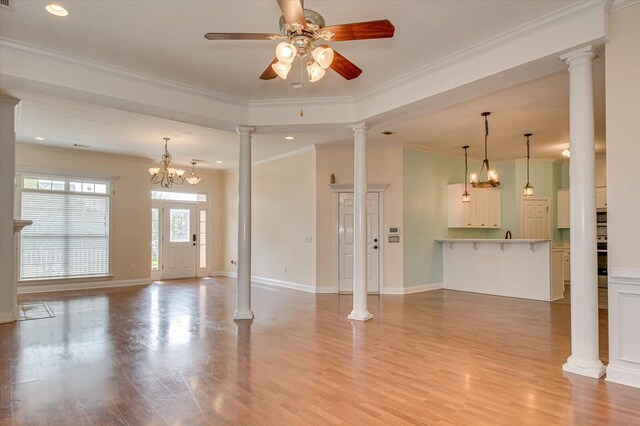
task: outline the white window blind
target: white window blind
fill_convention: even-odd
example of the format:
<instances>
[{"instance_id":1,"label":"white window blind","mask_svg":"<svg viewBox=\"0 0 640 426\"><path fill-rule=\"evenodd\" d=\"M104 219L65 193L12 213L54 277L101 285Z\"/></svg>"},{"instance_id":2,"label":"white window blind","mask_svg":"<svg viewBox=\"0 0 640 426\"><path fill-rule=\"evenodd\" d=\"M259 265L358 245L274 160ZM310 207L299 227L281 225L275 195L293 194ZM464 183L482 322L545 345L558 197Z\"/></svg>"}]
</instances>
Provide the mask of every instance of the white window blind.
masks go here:
<instances>
[{"instance_id":1,"label":"white window blind","mask_svg":"<svg viewBox=\"0 0 640 426\"><path fill-rule=\"evenodd\" d=\"M110 197L107 190L108 183L102 182L96 185L106 185L98 190L92 187L85 190L73 187L76 182L66 181L64 189L46 188L29 189L30 180L25 178L21 198L21 219L33 220L33 224L21 232L20 280L64 278L109 275Z\"/></svg>"}]
</instances>

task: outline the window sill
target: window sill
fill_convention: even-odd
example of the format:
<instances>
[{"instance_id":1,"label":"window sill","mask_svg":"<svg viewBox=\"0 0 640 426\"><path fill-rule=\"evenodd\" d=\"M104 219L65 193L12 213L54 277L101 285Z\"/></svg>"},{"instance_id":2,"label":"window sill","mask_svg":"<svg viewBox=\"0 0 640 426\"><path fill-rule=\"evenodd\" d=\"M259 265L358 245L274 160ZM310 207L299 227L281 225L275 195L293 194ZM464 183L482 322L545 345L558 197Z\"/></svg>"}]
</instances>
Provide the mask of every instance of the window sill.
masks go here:
<instances>
[{"instance_id":1,"label":"window sill","mask_svg":"<svg viewBox=\"0 0 640 426\"><path fill-rule=\"evenodd\" d=\"M32 285L51 284L55 284L67 282L83 282L102 281L105 279L111 279L115 276L108 274L106 275L77 276L66 278L45 278L39 279L21 280L17 281L18 285L26 285L24 286Z\"/></svg>"}]
</instances>

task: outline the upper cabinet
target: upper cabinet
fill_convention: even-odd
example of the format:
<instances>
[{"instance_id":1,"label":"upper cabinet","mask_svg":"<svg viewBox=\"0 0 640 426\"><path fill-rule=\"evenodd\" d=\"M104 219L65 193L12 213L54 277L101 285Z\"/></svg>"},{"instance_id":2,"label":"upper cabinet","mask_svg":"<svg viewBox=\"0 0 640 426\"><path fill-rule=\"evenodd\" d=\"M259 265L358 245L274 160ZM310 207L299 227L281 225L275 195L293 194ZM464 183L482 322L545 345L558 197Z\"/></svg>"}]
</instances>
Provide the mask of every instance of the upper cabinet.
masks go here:
<instances>
[{"instance_id":1,"label":"upper cabinet","mask_svg":"<svg viewBox=\"0 0 640 426\"><path fill-rule=\"evenodd\" d=\"M569 193L569 189L560 189L557 193L557 228L570 228L570 208Z\"/></svg>"},{"instance_id":2,"label":"upper cabinet","mask_svg":"<svg viewBox=\"0 0 640 426\"><path fill-rule=\"evenodd\" d=\"M470 203L462 203L462 195L464 192L464 184L454 184L448 186L448 227L453 228L501 228L501 194L499 189L477 189L470 186L467 189L470 194Z\"/></svg>"}]
</instances>

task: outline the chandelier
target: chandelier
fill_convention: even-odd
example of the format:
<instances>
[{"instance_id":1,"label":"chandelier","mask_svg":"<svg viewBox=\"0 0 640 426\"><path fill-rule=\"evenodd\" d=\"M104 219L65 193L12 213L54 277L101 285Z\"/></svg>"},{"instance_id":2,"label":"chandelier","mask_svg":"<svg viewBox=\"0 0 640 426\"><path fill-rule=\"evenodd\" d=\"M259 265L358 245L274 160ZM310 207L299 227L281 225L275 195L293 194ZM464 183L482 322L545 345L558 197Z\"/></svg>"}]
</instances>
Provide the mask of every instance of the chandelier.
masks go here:
<instances>
[{"instance_id":1,"label":"chandelier","mask_svg":"<svg viewBox=\"0 0 640 426\"><path fill-rule=\"evenodd\" d=\"M185 170L173 168L171 162L172 158L168 151L167 144L170 138L165 137L164 153L162 156L162 162L161 167L154 167L147 169L151 175L151 180L152 184L160 184L161 187L166 188L171 188L174 184L181 185L185 180L183 177Z\"/></svg>"},{"instance_id":2,"label":"chandelier","mask_svg":"<svg viewBox=\"0 0 640 426\"><path fill-rule=\"evenodd\" d=\"M191 161L192 166L192 170L189 175L185 179L189 184L194 185L195 185L201 181L201 178L196 175L195 168L196 161L195 159Z\"/></svg>"},{"instance_id":3,"label":"chandelier","mask_svg":"<svg viewBox=\"0 0 640 426\"><path fill-rule=\"evenodd\" d=\"M465 203L469 203L470 201L470 195L467 190L467 186L468 166L468 162L467 151L469 147L470 146L466 145L462 147L464 149L465 161L465 177L464 188L464 192L462 195L462 202Z\"/></svg>"},{"instance_id":4,"label":"chandelier","mask_svg":"<svg viewBox=\"0 0 640 426\"><path fill-rule=\"evenodd\" d=\"M532 137L532 133L527 133L523 135L526 137L527 155L527 182L523 190L523 195L526 196L533 196L534 194L533 188L530 183L529 180L529 172L530 166L529 168L530 154L530 141L529 139L531 135Z\"/></svg>"},{"instance_id":5,"label":"chandelier","mask_svg":"<svg viewBox=\"0 0 640 426\"><path fill-rule=\"evenodd\" d=\"M483 161L481 169L479 173L471 173L469 180L473 187L480 188L488 188L499 187L500 183L498 178L498 174L496 170L490 168L487 145L488 145L489 126L487 117L492 113L489 112L484 112L480 115L484 117L485 127L484 145L485 153L485 157ZM486 169L487 180L483 181L480 181L484 169Z\"/></svg>"},{"instance_id":6,"label":"chandelier","mask_svg":"<svg viewBox=\"0 0 640 426\"><path fill-rule=\"evenodd\" d=\"M315 45L314 41L318 39L330 40L335 35L328 31L321 30L319 25L308 23L306 28L296 22L289 24L284 24L287 36L272 36L273 39L286 39L276 46L276 55L277 61L271 65L273 69L280 78L286 79L296 56L300 57L302 62L306 58L306 67L308 78L310 82L315 82L321 79L325 74L325 70L333 63L334 53L333 49L326 45Z\"/></svg>"}]
</instances>

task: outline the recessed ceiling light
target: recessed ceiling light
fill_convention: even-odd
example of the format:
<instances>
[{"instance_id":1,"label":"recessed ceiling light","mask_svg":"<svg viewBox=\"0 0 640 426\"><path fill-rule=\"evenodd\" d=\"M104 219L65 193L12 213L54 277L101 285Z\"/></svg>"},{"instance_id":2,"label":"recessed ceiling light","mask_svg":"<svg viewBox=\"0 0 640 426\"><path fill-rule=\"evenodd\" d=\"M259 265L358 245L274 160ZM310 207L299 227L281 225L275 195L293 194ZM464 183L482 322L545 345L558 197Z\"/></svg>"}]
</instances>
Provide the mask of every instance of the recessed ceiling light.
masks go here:
<instances>
[{"instance_id":1,"label":"recessed ceiling light","mask_svg":"<svg viewBox=\"0 0 640 426\"><path fill-rule=\"evenodd\" d=\"M294 140L294 137L292 136L286 136L285 139L288 140Z\"/></svg>"},{"instance_id":2,"label":"recessed ceiling light","mask_svg":"<svg viewBox=\"0 0 640 426\"><path fill-rule=\"evenodd\" d=\"M217 164L221 164L224 162L220 160L217 160L216 162Z\"/></svg>"},{"instance_id":3,"label":"recessed ceiling light","mask_svg":"<svg viewBox=\"0 0 640 426\"><path fill-rule=\"evenodd\" d=\"M35 140L39 141L43 141L46 139L42 137L34 137Z\"/></svg>"},{"instance_id":4,"label":"recessed ceiling light","mask_svg":"<svg viewBox=\"0 0 640 426\"><path fill-rule=\"evenodd\" d=\"M45 9L50 13L56 16L64 17L68 15L69 14L67 10L63 7L57 4L49 4L45 6Z\"/></svg>"}]
</instances>

